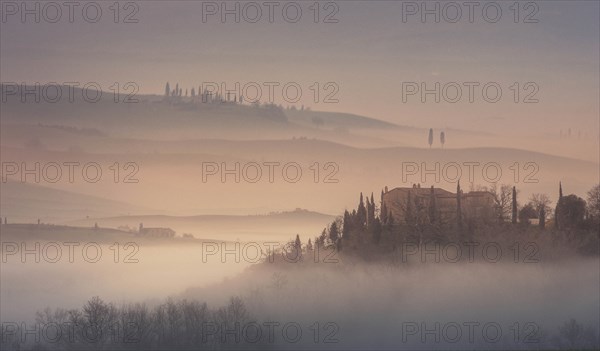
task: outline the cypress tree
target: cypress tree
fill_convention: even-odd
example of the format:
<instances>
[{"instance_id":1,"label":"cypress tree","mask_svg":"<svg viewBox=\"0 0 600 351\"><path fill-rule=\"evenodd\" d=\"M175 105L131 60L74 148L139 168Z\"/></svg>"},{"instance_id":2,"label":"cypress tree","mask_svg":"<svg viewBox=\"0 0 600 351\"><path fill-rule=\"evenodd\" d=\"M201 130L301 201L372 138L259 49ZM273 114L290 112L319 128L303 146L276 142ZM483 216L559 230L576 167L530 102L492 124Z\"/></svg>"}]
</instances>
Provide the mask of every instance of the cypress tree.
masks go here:
<instances>
[{"instance_id":1,"label":"cypress tree","mask_svg":"<svg viewBox=\"0 0 600 351\"><path fill-rule=\"evenodd\" d=\"M370 227L374 222L375 220L375 205L374 201L373 192L371 195L370 204L371 205L367 206L368 211L367 215L368 215L367 219Z\"/></svg>"},{"instance_id":2,"label":"cypress tree","mask_svg":"<svg viewBox=\"0 0 600 351\"><path fill-rule=\"evenodd\" d=\"M457 225L459 229L462 229L462 213L461 196L460 181L458 181L457 186L457 195L456 193L457 199L457 211L456 216L457 214Z\"/></svg>"},{"instance_id":3,"label":"cypress tree","mask_svg":"<svg viewBox=\"0 0 600 351\"><path fill-rule=\"evenodd\" d=\"M433 135L433 130L434 129L430 128L429 133L428 142L430 147L430 149L433 143L434 136Z\"/></svg>"},{"instance_id":4,"label":"cypress tree","mask_svg":"<svg viewBox=\"0 0 600 351\"><path fill-rule=\"evenodd\" d=\"M563 195L562 186L562 182L559 182L559 199L562 199Z\"/></svg>"},{"instance_id":5,"label":"cypress tree","mask_svg":"<svg viewBox=\"0 0 600 351\"><path fill-rule=\"evenodd\" d=\"M371 206L368 195L366 198L366 214L367 212L366 219L366 225L368 229L372 224L372 223L370 216L371 210Z\"/></svg>"},{"instance_id":6,"label":"cypress tree","mask_svg":"<svg viewBox=\"0 0 600 351\"><path fill-rule=\"evenodd\" d=\"M374 205L374 200L373 191L371 194L371 204ZM373 206L373 211L375 209Z\"/></svg>"},{"instance_id":7,"label":"cypress tree","mask_svg":"<svg viewBox=\"0 0 600 351\"><path fill-rule=\"evenodd\" d=\"M512 223L515 224L517 223L517 207L516 188L517 187L513 186L512 193Z\"/></svg>"},{"instance_id":8,"label":"cypress tree","mask_svg":"<svg viewBox=\"0 0 600 351\"><path fill-rule=\"evenodd\" d=\"M539 225L541 229L544 229L545 227L545 220L546 214L545 209L545 205L542 204L540 211L539 217Z\"/></svg>"},{"instance_id":9,"label":"cypress tree","mask_svg":"<svg viewBox=\"0 0 600 351\"><path fill-rule=\"evenodd\" d=\"M555 221L555 227L559 229L560 229L559 219L561 210L561 207L563 195L562 186L562 182L559 182L559 198L556 205L554 217Z\"/></svg>"},{"instance_id":10,"label":"cypress tree","mask_svg":"<svg viewBox=\"0 0 600 351\"><path fill-rule=\"evenodd\" d=\"M339 237L339 233L337 225L338 224L334 221L331 225L330 227L329 234L329 238L332 243L335 244L337 243Z\"/></svg>"},{"instance_id":11,"label":"cypress tree","mask_svg":"<svg viewBox=\"0 0 600 351\"><path fill-rule=\"evenodd\" d=\"M342 233L342 237L346 238L350 237L352 223L351 222L351 218L349 212L346 210L345 209L343 220Z\"/></svg>"},{"instance_id":12,"label":"cypress tree","mask_svg":"<svg viewBox=\"0 0 600 351\"><path fill-rule=\"evenodd\" d=\"M367 214L363 199L363 195L361 191L360 196L359 205L357 211L357 217L358 225L362 228L364 228L366 221Z\"/></svg>"}]
</instances>

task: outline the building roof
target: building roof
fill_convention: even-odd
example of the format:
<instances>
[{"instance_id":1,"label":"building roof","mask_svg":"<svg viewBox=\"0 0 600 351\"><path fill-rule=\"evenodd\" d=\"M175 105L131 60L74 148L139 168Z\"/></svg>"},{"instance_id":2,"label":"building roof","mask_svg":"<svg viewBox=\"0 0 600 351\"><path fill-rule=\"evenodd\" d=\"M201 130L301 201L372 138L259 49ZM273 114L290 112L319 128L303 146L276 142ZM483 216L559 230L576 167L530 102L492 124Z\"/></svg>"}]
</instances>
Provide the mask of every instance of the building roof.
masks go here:
<instances>
[{"instance_id":1,"label":"building roof","mask_svg":"<svg viewBox=\"0 0 600 351\"><path fill-rule=\"evenodd\" d=\"M429 196L431 193L431 188L429 187L416 188L410 187L398 187L388 191L388 193L395 192L410 192L419 196ZM455 196L455 193L453 193L441 188L434 188L434 196Z\"/></svg>"},{"instance_id":2,"label":"building roof","mask_svg":"<svg viewBox=\"0 0 600 351\"><path fill-rule=\"evenodd\" d=\"M410 192L412 194L418 196L430 196L431 192L431 187L398 187L388 191L384 196L389 193L398 192L406 194ZM441 198L448 197L456 198L456 193L451 192L441 188L434 188L434 195ZM493 194L488 191L471 191L463 194L463 196L472 197L481 197Z\"/></svg>"}]
</instances>

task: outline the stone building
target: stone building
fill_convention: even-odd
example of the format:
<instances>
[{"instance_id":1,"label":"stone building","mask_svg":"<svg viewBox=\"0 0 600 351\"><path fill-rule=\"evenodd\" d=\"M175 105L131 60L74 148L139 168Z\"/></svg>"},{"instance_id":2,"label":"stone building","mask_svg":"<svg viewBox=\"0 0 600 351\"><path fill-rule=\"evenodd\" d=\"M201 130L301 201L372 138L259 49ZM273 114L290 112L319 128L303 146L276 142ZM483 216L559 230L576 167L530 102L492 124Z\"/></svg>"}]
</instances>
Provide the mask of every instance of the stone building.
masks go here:
<instances>
[{"instance_id":1,"label":"stone building","mask_svg":"<svg viewBox=\"0 0 600 351\"><path fill-rule=\"evenodd\" d=\"M139 229L138 231L138 235L147 237L168 238L172 238L175 236L176 232L173 230L169 228L148 228L144 227L142 223L140 223Z\"/></svg>"},{"instance_id":2,"label":"stone building","mask_svg":"<svg viewBox=\"0 0 600 351\"><path fill-rule=\"evenodd\" d=\"M382 208L386 208L396 224L406 222L407 212L412 212L414 215L421 214L429 215L430 203L433 197L435 204L435 216L439 222L445 223L456 221L457 205L457 194L441 188L429 187L421 187L420 184L415 184L411 187L400 187L392 189L388 191L387 186L382 194ZM464 218L478 218L483 219L492 218L494 206L494 195L486 191L473 191L466 193L461 192L461 211Z\"/></svg>"}]
</instances>

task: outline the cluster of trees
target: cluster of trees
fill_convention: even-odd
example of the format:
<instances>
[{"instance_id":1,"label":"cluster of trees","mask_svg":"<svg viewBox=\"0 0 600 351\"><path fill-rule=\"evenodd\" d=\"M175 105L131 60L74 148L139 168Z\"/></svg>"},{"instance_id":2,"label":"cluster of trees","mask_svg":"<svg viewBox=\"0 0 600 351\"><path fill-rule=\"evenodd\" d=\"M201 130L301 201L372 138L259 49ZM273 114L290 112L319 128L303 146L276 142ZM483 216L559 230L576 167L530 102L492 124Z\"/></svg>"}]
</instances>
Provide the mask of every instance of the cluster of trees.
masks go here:
<instances>
[{"instance_id":1,"label":"cluster of trees","mask_svg":"<svg viewBox=\"0 0 600 351\"><path fill-rule=\"evenodd\" d=\"M428 139L428 143L430 147L431 148L434 141L434 133L433 128L430 128L429 133ZM446 132L442 131L440 133L440 139L441 147L443 148L446 141L445 133Z\"/></svg>"},{"instance_id":2,"label":"cluster of trees","mask_svg":"<svg viewBox=\"0 0 600 351\"><path fill-rule=\"evenodd\" d=\"M593 233L592 235L600 236L600 185L595 185L588 193L587 201L574 194L563 196L561 183L557 204L554 210L549 206L553 203L546 194L533 194L524 205L519 205L517 188L506 185L476 189L490 192L493 196L494 202L491 215L478 217L466 216L461 200L462 196L456 196L456 221L452 223L444 222L441 217L437 208L434 188L431 187L429 202L414 201L409 192L407 204L403 207L405 217L396 219L383 202L378 208L372 195L365 198L361 192L357 208L351 211L345 210L343 217L338 218L327 227L322 232L314 241L314 245L321 247L332 247L339 251L344 247L363 248L367 245L380 245L385 238L385 244L395 245L400 241L408 241L421 244L426 241L448 241L451 234L456 238L472 238L476 233L478 226L486 230L492 227L502 227L510 224L525 228L530 226L533 219L537 219L540 230L544 230L550 226L553 231ZM298 235L293 245L301 252L303 247ZM304 248L313 250L313 244L310 239ZM457 194L463 194L459 183L457 183Z\"/></svg>"},{"instance_id":3,"label":"cluster of trees","mask_svg":"<svg viewBox=\"0 0 600 351\"><path fill-rule=\"evenodd\" d=\"M209 308L206 303L194 301L169 299L165 302L152 307L142 304L132 304L118 307L111 303L107 303L98 297L93 297L81 309L48 309L37 313L36 324L46 329L48 335L35 341L33 345L24 345L21 337L25 330L4 335L1 342L2 349L13 350L31 349L40 350L48 349L87 350L117 349L122 350L150 350L155 349L164 350L239 349L248 348L252 349L268 347L268 341L264 336L256 342L247 341L242 334L233 332L226 336L226 331L235 331L254 321L250 315L243 300L238 297L232 297L227 305L219 308ZM34 337L29 337L27 341L33 341Z\"/></svg>"},{"instance_id":4,"label":"cluster of trees","mask_svg":"<svg viewBox=\"0 0 600 351\"><path fill-rule=\"evenodd\" d=\"M563 138L571 139L570 138L574 137L575 134L570 127L566 131L560 130L560 136L561 140ZM577 134L577 138L580 139L582 138L582 134L585 140L586 138L587 140L588 136L587 132L583 133L583 135L581 130L578 130Z\"/></svg>"},{"instance_id":5,"label":"cluster of trees","mask_svg":"<svg viewBox=\"0 0 600 351\"><path fill-rule=\"evenodd\" d=\"M238 101L241 105L244 101L243 95L238 97L230 93L232 92L227 92L226 96L222 96L218 91L213 94L213 92L206 89L203 92L201 86L199 86L197 92L193 86L190 90L186 88L184 93L183 88L179 87L178 82L175 87L176 88L171 88L169 83L167 82L165 86L165 91L164 95L165 99L169 101L178 100L184 97L190 97L193 99L197 98L201 98L203 102L225 102L238 103Z\"/></svg>"},{"instance_id":6,"label":"cluster of trees","mask_svg":"<svg viewBox=\"0 0 600 351\"><path fill-rule=\"evenodd\" d=\"M235 104L244 104L245 100L243 95L238 96L229 91L224 96L218 92L213 92L204 88L204 92L200 85L197 90L193 86L189 91L186 87L185 91L176 82L176 86L172 88L168 81L165 86L164 99L169 102L181 101L182 98L191 98L192 100L199 99L205 103L223 103L227 102ZM305 110L310 111L310 107L306 107L302 105L298 108L294 105L289 105L285 108L281 105L276 105L272 103L265 103L265 107L274 107L283 110L289 110L294 111L298 110L303 111ZM322 125L323 120L315 120L313 117L313 123L318 127ZM262 105L257 101L251 102L251 105L258 106Z\"/></svg>"}]
</instances>

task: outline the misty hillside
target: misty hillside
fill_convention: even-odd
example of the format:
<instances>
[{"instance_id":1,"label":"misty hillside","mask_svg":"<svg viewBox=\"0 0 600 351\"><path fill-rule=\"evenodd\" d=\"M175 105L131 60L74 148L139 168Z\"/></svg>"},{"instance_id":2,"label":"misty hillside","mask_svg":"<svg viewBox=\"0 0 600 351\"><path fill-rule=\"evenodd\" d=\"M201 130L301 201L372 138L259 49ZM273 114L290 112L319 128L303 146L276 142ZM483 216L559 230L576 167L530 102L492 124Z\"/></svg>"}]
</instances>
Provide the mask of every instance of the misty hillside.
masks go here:
<instances>
[{"instance_id":1,"label":"misty hillside","mask_svg":"<svg viewBox=\"0 0 600 351\"><path fill-rule=\"evenodd\" d=\"M0 184L0 206L2 210L2 218L7 217L9 223L22 222L35 222L39 218L42 222L57 223L80 218L121 214L142 213L149 210L144 207L95 196L91 196L29 183L25 183L13 181Z\"/></svg>"},{"instance_id":2,"label":"misty hillside","mask_svg":"<svg viewBox=\"0 0 600 351\"><path fill-rule=\"evenodd\" d=\"M348 129L373 128L384 129L382 128L405 129L410 127L401 126L387 122L363 116L347 113L339 113L305 110L295 110L287 110L286 113L289 121L295 123L306 126L327 129L337 129L341 130Z\"/></svg>"},{"instance_id":3,"label":"misty hillside","mask_svg":"<svg viewBox=\"0 0 600 351\"><path fill-rule=\"evenodd\" d=\"M21 147L33 140L49 147L97 152L97 146L109 144L122 139L165 141L208 139L253 140L303 138L325 140L345 145L362 148L403 147L427 147L428 128L423 128L421 124L402 125L349 113L302 110L276 106L227 103L208 104L183 100L173 102L156 95L139 95L135 103L114 102L112 92L104 92L100 101L95 103L82 101L80 91L76 90L74 102L64 99L57 103L28 101L22 102L14 96L8 96L7 101L2 103L2 132L3 146ZM586 138L559 138L559 132L527 137L510 134L500 135L498 130L454 121L442 124L435 123L430 126L434 129L433 148L440 148L439 133L445 131L447 148L498 147L512 147L591 161L598 161L597 140ZM398 121L405 120L409 116L399 116ZM161 151L158 146L151 151Z\"/></svg>"},{"instance_id":4,"label":"misty hillside","mask_svg":"<svg viewBox=\"0 0 600 351\"><path fill-rule=\"evenodd\" d=\"M201 238L225 240L277 240L286 241L294 237L298 232L307 235L312 235L320 231L336 217L307 210L297 209L293 211L274 213L263 215L250 215L244 216L222 215L174 216L158 215L126 216L83 219L70 222L70 224L81 226L91 226L95 223L102 227L128 227L136 231L140 222L146 227L168 227L173 229L180 235L184 233L192 234L197 238Z\"/></svg>"},{"instance_id":5,"label":"misty hillside","mask_svg":"<svg viewBox=\"0 0 600 351\"><path fill-rule=\"evenodd\" d=\"M169 140L223 137L229 139L247 140L252 139L311 138L324 139L359 147L407 146L427 133L427 129L400 125L356 114L305 110L265 104L261 105L232 103L206 103L188 98L181 98L175 101L166 101L162 95L135 95L136 102L123 102L127 97L104 91L97 102L84 101L81 89L75 88L72 102L65 98L56 103L44 101L37 102L31 97L24 102L20 100L18 94L7 96L6 102L2 102L2 122L4 127L24 131L32 139L38 134L56 135L55 130L61 130L69 134L68 139L75 139L79 136L98 136L103 134L118 138L123 137L140 139ZM482 136L486 133L455 129L454 135ZM68 92L68 88L63 86L63 91ZM16 126L25 124L29 126Z\"/></svg>"},{"instance_id":6,"label":"misty hillside","mask_svg":"<svg viewBox=\"0 0 600 351\"><path fill-rule=\"evenodd\" d=\"M22 162L58 162L77 161L82 163L95 162L101 165L105 173L101 181L91 184L80 180L70 184L64 180L47 186L101 197L109 191L113 200L161 210L170 209L169 213L190 215L215 213L201 209L224 209L218 213L226 214L234 208L262 208L261 213L299 207L327 213L338 213L356 201L356 194L361 191L378 194L385 185L391 188L421 183L425 186L435 185L450 190L456 187L455 182L447 182L442 176L437 183L434 175L430 175L423 181L423 171L403 178L403 164L410 163L431 169L439 162L440 171L448 163L479 162L473 185L492 186L483 176L483 166L492 162L502 167L498 183L512 183L517 175L517 187L525 199L532 193L547 193L555 202L558 182L562 180L565 191L583 196L598 180L598 163L513 148L473 148L455 149L395 147L377 148L355 148L330 141L305 139L236 141L211 139L172 141L92 137L77 137L90 141L82 144L86 149L67 147L72 142L58 136L41 140L45 148L39 149L2 145L2 160ZM250 184L244 181L236 182L232 174L222 181L221 166L232 168L237 161L241 167L251 161L261 165L266 162L278 162L279 166L272 184L268 179L268 170L263 167L260 180ZM134 184L114 183L109 168L116 162L122 166L130 162L137 164L138 170L134 177L140 181ZM282 165L294 163L302 167L302 177L295 184L282 179ZM203 166L207 161L220 168L215 175L205 175ZM470 189L468 169L463 167L461 181L465 189ZM68 132L52 129L64 137ZM87 213L79 213L74 218L84 218ZM511 169L516 164L519 170L518 175ZM234 202L224 194L234 194ZM319 169L318 175L313 167L316 163ZM121 178L129 173L121 172ZM11 180L20 179L12 175Z\"/></svg>"}]
</instances>

